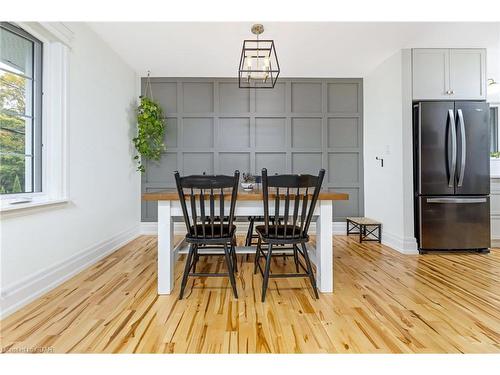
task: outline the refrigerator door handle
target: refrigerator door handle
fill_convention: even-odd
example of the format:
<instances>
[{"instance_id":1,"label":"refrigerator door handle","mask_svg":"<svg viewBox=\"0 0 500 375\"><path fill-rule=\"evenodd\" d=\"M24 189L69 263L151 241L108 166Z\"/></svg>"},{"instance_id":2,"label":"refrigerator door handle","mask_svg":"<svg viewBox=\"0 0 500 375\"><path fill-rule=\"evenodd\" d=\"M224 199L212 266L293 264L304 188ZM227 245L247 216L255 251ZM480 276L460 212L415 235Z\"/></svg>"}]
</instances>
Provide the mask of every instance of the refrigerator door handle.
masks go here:
<instances>
[{"instance_id":1,"label":"refrigerator door handle","mask_svg":"<svg viewBox=\"0 0 500 375\"><path fill-rule=\"evenodd\" d=\"M452 157L449 180L448 187L454 187L454 181L456 173L457 151L457 138L455 124L454 111L451 109L448 110L449 126L451 131L452 151Z\"/></svg>"},{"instance_id":2,"label":"refrigerator door handle","mask_svg":"<svg viewBox=\"0 0 500 375\"><path fill-rule=\"evenodd\" d=\"M466 140L465 127L463 113L461 109L458 109L457 112L460 126L461 138L461 157L460 172L458 182L458 187L461 187L463 184L465 170L466 162Z\"/></svg>"},{"instance_id":3,"label":"refrigerator door handle","mask_svg":"<svg viewBox=\"0 0 500 375\"><path fill-rule=\"evenodd\" d=\"M461 204L480 203L486 203L488 199L484 198L427 198L427 203L456 203Z\"/></svg>"}]
</instances>

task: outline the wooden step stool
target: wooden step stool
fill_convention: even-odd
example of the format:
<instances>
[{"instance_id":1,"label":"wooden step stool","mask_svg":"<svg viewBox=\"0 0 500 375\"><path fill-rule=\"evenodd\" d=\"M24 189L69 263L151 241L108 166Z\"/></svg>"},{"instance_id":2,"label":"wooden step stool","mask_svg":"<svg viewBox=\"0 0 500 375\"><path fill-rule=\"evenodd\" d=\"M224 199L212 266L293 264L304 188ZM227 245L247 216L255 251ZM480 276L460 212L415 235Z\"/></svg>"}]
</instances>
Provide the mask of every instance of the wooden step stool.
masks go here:
<instances>
[{"instance_id":1,"label":"wooden step stool","mask_svg":"<svg viewBox=\"0 0 500 375\"><path fill-rule=\"evenodd\" d=\"M347 225L347 235L354 234L359 234L359 242L368 241L377 241L381 244L381 223L372 219L364 217L346 217Z\"/></svg>"}]
</instances>

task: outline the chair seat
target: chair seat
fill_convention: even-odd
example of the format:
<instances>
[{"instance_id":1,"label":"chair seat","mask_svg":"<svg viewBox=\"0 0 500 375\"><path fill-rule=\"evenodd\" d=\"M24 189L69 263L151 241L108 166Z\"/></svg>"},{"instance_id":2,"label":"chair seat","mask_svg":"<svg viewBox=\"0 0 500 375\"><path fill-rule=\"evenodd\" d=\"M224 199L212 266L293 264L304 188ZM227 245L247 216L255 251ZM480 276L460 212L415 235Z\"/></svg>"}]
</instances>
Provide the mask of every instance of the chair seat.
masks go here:
<instances>
[{"instance_id":1,"label":"chair seat","mask_svg":"<svg viewBox=\"0 0 500 375\"><path fill-rule=\"evenodd\" d=\"M270 225L268 230L268 234L265 233L265 225L260 225L256 226L256 230L259 235L264 239L281 239L286 238L284 239L298 240L296 239L303 240L307 240L309 236L300 236L300 227L297 226L287 225L285 234L285 225Z\"/></svg>"},{"instance_id":2,"label":"chair seat","mask_svg":"<svg viewBox=\"0 0 500 375\"><path fill-rule=\"evenodd\" d=\"M226 237L231 238L234 234L236 230L236 226L232 224L231 229L228 224L223 224L221 233L221 227L220 222L213 225L213 234L212 231L212 225L208 224L205 224L205 232L203 232L203 225L199 224L196 225L196 233L194 227L195 226L191 226L191 232L198 235L187 235L187 239L202 239L206 238L210 239L214 237Z\"/></svg>"}]
</instances>

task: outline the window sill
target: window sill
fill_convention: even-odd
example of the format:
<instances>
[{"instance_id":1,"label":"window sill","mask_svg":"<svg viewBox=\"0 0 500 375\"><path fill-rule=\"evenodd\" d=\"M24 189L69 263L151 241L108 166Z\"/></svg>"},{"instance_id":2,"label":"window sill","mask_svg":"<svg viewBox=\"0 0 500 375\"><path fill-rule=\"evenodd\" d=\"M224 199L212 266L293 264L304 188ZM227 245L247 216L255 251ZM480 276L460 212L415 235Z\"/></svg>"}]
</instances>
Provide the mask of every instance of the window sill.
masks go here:
<instances>
[{"instance_id":1,"label":"window sill","mask_svg":"<svg viewBox=\"0 0 500 375\"><path fill-rule=\"evenodd\" d=\"M8 199L1 202L0 208L0 212L4 213L23 210L28 210L32 208L35 208L49 206L64 204L69 202L69 200L65 198L59 199L51 199L44 197L35 197L32 201L24 203L14 204L10 203Z\"/></svg>"}]
</instances>

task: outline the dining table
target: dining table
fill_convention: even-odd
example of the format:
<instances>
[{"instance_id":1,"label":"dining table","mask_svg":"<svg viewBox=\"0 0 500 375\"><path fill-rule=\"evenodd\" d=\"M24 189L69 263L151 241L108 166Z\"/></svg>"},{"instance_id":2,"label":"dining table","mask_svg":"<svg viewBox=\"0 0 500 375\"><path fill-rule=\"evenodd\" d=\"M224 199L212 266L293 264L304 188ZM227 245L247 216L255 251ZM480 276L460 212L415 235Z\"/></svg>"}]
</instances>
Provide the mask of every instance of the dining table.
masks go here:
<instances>
[{"instance_id":1,"label":"dining table","mask_svg":"<svg viewBox=\"0 0 500 375\"><path fill-rule=\"evenodd\" d=\"M158 294L170 294L174 287L174 267L179 254L186 251L187 245L184 241L175 244L174 237L174 221L178 218L184 218L177 189L166 189L160 191L144 193L141 198L145 201L156 201L158 208L158 223L157 227L158 245L157 265L158 269ZM316 268L316 278L319 291L323 293L330 293L334 291L333 274L333 232L332 227L333 209L333 202L349 200L349 194L322 189L319 194L313 217L315 221L315 247L308 243L308 248L311 260ZM263 193L258 186L250 191L239 189L234 215L238 217L264 216ZM236 246L236 253L242 253L255 252L255 248L244 246ZM273 203L269 201L270 209ZM228 194L227 200L231 199Z\"/></svg>"}]
</instances>

